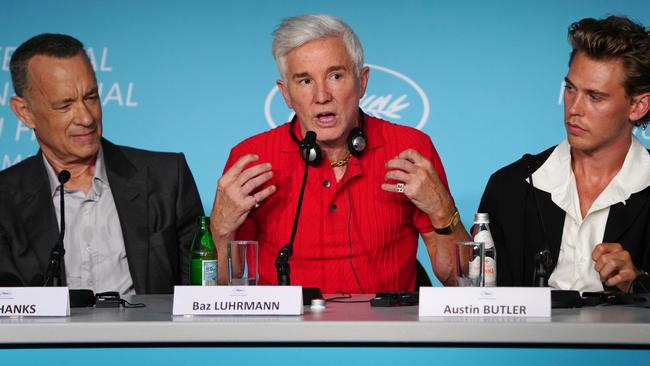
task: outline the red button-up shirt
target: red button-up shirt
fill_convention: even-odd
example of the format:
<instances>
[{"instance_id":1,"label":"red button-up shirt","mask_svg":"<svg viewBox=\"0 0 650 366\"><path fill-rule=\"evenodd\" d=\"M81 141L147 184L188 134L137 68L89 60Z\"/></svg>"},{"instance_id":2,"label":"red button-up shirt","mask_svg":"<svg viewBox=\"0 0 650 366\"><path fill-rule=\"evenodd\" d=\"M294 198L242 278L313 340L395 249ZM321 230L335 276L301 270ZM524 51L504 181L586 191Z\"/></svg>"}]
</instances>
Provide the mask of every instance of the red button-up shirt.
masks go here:
<instances>
[{"instance_id":1,"label":"red button-up shirt","mask_svg":"<svg viewBox=\"0 0 650 366\"><path fill-rule=\"evenodd\" d=\"M386 162L408 148L413 148L431 161L445 187L448 187L443 165L429 137L418 130L367 116L365 130L369 146L358 159L351 155L346 175L337 183L333 170L327 161L316 167L310 166L300 219L291 260L291 284L321 288L324 293L346 292L351 293L373 293L387 291L409 291L414 289L418 233L431 232L433 228L427 215L417 209L405 195L383 191L380 184L385 183ZM274 184L278 190L252 210L236 235L237 239L256 239L259 243L259 285L277 285L275 261L279 249L289 241L304 171L304 164L295 141L291 139L288 123L247 139L233 148L224 170L229 169L242 155L254 153L260 156L259 162L271 163L274 176L266 185ZM300 137L299 124L295 123L295 132ZM353 266L359 279L361 290L354 276Z\"/></svg>"}]
</instances>

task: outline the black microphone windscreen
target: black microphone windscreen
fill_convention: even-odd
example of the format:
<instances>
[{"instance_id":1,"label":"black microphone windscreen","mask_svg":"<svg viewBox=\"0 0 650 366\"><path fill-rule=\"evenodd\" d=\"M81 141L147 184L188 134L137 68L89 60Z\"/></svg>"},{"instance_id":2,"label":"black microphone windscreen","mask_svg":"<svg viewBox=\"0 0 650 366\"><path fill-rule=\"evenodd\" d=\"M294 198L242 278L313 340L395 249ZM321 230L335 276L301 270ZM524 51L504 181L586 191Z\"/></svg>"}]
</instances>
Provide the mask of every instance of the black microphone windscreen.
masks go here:
<instances>
[{"instance_id":1,"label":"black microphone windscreen","mask_svg":"<svg viewBox=\"0 0 650 366\"><path fill-rule=\"evenodd\" d=\"M66 170L62 170L59 174L58 176L58 180L61 184L65 184L70 178L71 177L70 172Z\"/></svg>"},{"instance_id":2,"label":"black microphone windscreen","mask_svg":"<svg viewBox=\"0 0 650 366\"><path fill-rule=\"evenodd\" d=\"M11 273L2 272L1 274L0 272L0 287L22 287L23 283L19 277Z\"/></svg>"},{"instance_id":3,"label":"black microphone windscreen","mask_svg":"<svg viewBox=\"0 0 650 366\"><path fill-rule=\"evenodd\" d=\"M315 144L317 136L315 132L313 131L307 131L305 136L304 143L307 144Z\"/></svg>"},{"instance_id":4,"label":"black microphone windscreen","mask_svg":"<svg viewBox=\"0 0 650 366\"><path fill-rule=\"evenodd\" d=\"M313 131L307 131L304 139L300 142L300 146L301 154L304 160L313 165L317 165L320 163L322 154L316 142L317 134Z\"/></svg>"}]
</instances>

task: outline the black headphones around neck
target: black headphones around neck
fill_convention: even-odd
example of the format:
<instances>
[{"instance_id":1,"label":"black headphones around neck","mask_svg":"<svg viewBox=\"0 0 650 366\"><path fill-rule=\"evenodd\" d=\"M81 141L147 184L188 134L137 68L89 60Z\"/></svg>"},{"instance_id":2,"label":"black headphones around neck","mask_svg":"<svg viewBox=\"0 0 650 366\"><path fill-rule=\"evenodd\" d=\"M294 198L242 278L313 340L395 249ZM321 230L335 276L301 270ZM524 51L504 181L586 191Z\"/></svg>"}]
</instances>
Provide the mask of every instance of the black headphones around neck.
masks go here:
<instances>
[{"instance_id":1,"label":"black headphones around neck","mask_svg":"<svg viewBox=\"0 0 650 366\"><path fill-rule=\"evenodd\" d=\"M295 114L290 123L289 130L291 137L298 145L301 153L301 157L311 165L319 165L322 159L322 153L320 148L316 142L307 141L307 139L300 141L294 132L294 126L298 116ZM359 108L360 121L360 125L352 129L349 134L347 140L350 154L356 157L360 156L367 146L367 138L364 131L366 120L366 114Z\"/></svg>"}]
</instances>

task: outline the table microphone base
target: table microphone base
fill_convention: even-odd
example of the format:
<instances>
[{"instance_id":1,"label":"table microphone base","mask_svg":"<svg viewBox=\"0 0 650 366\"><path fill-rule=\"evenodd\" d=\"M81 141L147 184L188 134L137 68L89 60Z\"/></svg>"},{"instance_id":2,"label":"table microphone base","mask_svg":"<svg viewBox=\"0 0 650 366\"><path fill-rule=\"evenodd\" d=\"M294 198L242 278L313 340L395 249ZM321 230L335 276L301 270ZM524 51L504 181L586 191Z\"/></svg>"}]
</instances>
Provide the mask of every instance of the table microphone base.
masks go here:
<instances>
[{"instance_id":1,"label":"table microphone base","mask_svg":"<svg viewBox=\"0 0 650 366\"><path fill-rule=\"evenodd\" d=\"M92 290L86 289L69 289L69 293L70 305L71 308L80 307L92 307L95 303L95 296Z\"/></svg>"},{"instance_id":2,"label":"table microphone base","mask_svg":"<svg viewBox=\"0 0 650 366\"><path fill-rule=\"evenodd\" d=\"M302 290L303 301L303 305L311 305L312 300L315 299L323 298L323 294L319 288L303 287Z\"/></svg>"}]
</instances>

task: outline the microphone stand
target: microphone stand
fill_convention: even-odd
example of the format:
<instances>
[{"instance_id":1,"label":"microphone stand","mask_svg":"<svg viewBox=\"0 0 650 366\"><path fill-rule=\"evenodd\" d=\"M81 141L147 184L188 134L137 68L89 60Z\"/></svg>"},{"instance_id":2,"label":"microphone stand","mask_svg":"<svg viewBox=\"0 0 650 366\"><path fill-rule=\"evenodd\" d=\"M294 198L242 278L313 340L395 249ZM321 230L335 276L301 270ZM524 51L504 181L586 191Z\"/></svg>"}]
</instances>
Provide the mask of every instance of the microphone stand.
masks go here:
<instances>
[{"instance_id":1,"label":"microphone stand","mask_svg":"<svg viewBox=\"0 0 650 366\"><path fill-rule=\"evenodd\" d=\"M551 252L547 249L541 251L535 255L535 265L536 265L534 273L534 286L541 287L548 287L549 271L552 264Z\"/></svg>"},{"instance_id":2,"label":"microphone stand","mask_svg":"<svg viewBox=\"0 0 650 366\"><path fill-rule=\"evenodd\" d=\"M542 245L543 249L538 252L534 257L533 286L542 287L547 287L548 285L549 271L553 263L552 255L547 242L546 230L540 209L540 204L539 204L533 181L532 159L534 158L529 154L524 154L521 158L525 160L530 184L528 187L528 191L532 190L533 199L542 236Z\"/></svg>"},{"instance_id":3,"label":"microphone stand","mask_svg":"<svg viewBox=\"0 0 650 366\"><path fill-rule=\"evenodd\" d=\"M63 258L65 254L64 243L63 241L65 232L65 217L64 194L64 185L70 178L70 174L67 170L63 170L58 174L58 179L60 183L60 231L59 236L55 244L51 250L48 262L48 265L45 276L44 286L52 286L57 287L62 285L61 270Z\"/></svg>"},{"instance_id":4,"label":"microphone stand","mask_svg":"<svg viewBox=\"0 0 650 366\"><path fill-rule=\"evenodd\" d=\"M537 263L537 267L535 272L536 282L536 286L539 287L546 287L549 285L548 284L545 265L540 261Z\"/></svg>"},{"instance_id":5,"label":"microphone stand","mask_svg":"<svg viewBox=\"0 0 650 366\"><path fill-rule=\"evenodd\" d=\"M276 268L278 283L279 286L290 286L290 269L289 260L293 252L293 245L298 225L302 203L305 190L308 173L309 162L306 158L302 184L293 225L291 236L289 242L282 247L278 253L275 264Z\"/></svg>"}]
</instances>

